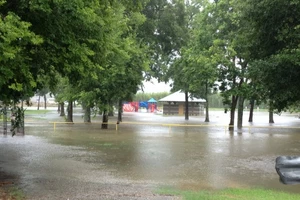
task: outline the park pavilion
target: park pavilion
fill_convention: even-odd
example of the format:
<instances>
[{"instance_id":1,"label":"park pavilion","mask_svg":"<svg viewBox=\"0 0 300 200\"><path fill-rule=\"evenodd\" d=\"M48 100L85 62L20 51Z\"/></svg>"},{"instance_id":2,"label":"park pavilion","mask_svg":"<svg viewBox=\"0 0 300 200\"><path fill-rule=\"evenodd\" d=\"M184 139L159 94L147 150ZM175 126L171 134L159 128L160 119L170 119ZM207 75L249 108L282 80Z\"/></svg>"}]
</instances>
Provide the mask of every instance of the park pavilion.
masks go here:
<instances>
[{"instance_id":1,"label":"park pavilion","mask_svg":"<svg viewBox=\"0 0 300 200\"><path fill-rule=\"evenodd\" d=\"M163 102L163 114L166 115L184 115L185 113L185 93L181 91L177 91L177 92L171 94L159 100L159 102ZM195 116L200 115L201 112L204 112L204 106L207 100L195 98L190 97L190 94L188 94L189 98L188 97L189 107L189 115L193 115Z\"/></svg>"}]
</instances>

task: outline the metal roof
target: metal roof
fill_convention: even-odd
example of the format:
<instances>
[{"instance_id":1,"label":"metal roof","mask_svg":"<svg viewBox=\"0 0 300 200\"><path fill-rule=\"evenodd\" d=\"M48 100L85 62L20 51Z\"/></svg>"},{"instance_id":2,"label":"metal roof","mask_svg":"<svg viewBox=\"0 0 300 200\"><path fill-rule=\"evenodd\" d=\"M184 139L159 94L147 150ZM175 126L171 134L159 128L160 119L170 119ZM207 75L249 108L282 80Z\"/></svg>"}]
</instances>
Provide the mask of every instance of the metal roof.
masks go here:
<instances>
[{"instance_id":1,"label":"metal roof","mask_svg":"<svg viewBox=\"0 0 300 200\"><path fill-rule=\"evenodd\" d=\"M185 93L180 90L167 96L159 100L161 102L185 102ZM188 101L191 102L205 102L207 101L203 99L193 98L190 97L190 93L189 96Z\"/></svg>"}]
</instances>

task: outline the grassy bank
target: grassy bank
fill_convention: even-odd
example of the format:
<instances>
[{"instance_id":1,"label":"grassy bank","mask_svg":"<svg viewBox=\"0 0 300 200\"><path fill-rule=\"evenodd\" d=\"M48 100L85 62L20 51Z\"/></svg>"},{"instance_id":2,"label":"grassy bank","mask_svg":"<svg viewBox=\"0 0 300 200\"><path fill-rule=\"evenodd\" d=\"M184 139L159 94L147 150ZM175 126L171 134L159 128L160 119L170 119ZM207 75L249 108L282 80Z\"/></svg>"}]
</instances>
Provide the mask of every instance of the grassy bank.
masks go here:
<instances>
[{"instance_id":1,"label":"grassy bank","mask_svg":"<svg viewBox=\"0 0 300 200\"><path fill-rule=\"evenodd\" d=\"M300 198L300 194L294 194L277 191L268 190L262 189L228 189L217 191L184 191L165 188L164 189L160 189L158 192L159 194L170 195L182 196L184 200L232 200L236 199L243 200L299 200Z\"/></svg>"},{"instance_id":2,"label":"grassy bank","mask_svg":"<svg viewBox=\"0 0 300 200\"><path fill-rule=\"evenodd\" d=\"M23 193L20 189L13 187L7 187L9 188L4 187L0 187L0 199L3 200L24 200L25 198L24 194Z\"/></svg>"}]
</instances>

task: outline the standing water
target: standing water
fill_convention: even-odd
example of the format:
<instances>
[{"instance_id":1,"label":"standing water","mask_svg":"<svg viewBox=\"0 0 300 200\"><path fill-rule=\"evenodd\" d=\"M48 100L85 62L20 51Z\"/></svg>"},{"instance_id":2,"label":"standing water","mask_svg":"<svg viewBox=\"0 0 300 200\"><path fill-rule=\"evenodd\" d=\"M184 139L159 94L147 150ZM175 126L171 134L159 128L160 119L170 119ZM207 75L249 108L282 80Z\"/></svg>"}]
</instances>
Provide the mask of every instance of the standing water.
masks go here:
<instances>
[{"instance_id":1,"label":"standing water","mask_svg":"<svg viewBox=\"0 0 300 200\"><path fill-rule=\"evenodd\" d=\"M299 185L284 185L279 182L279 178L275 170L275 160L277 156L285 155L300 156L300 120L292 115L275 116L275 124L271 126L267 122L267 113L256 113L251 129L248 123L244 123L245 128L235 132L228 132L226 126L229 121L229 115L221 112L211 112L211 123L204 123L204 116L191 117L189 121L185 121L183 116L177 117L173 116L169 117L151 113L125 113L123 120L116 131L116 124L110 124L108 130L100 130L101 125L99 119L95 118L92 124L77 123L73 124L56 124L55 128L49 121L63 121L53 113L47 114L44 120L28 122L26 126L26 137L0 137L0 169L6 173L17 177L17 183L31 199L96 199L100 196L109 199L174 199L170 197L165 197L153 194L158 187L169 186L180 189L191 190L211 190L229 188L250 188L255 187L299 193ZM74 118L76 122L82 122L81 113ZM116 122L114 117L109 121Z\"/></svg>"}]
</instances>

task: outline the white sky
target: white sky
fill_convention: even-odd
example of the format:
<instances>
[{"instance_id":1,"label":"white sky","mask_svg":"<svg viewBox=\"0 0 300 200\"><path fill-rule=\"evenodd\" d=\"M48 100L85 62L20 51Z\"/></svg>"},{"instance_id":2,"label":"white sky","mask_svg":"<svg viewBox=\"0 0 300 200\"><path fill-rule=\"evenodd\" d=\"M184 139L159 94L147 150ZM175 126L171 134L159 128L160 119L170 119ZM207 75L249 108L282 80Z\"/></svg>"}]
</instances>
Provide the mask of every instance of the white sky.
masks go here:
<instances>
[{"instance_id":1,"label":"white sky","mask_svg":"<svg viewBox=\"0 0 300 200\"><path fill-rule=\"evenodd\" d=\"M143 87L144 93L153 93L166 92L170 92L171 88L169 85L171 83L164 84L166 83L162 82L158 83L157 79L151 79L151 81L145 81L143 82L144 88ZM138 92L142 92L140 89Z\"/></svg>"}]
</instances>

